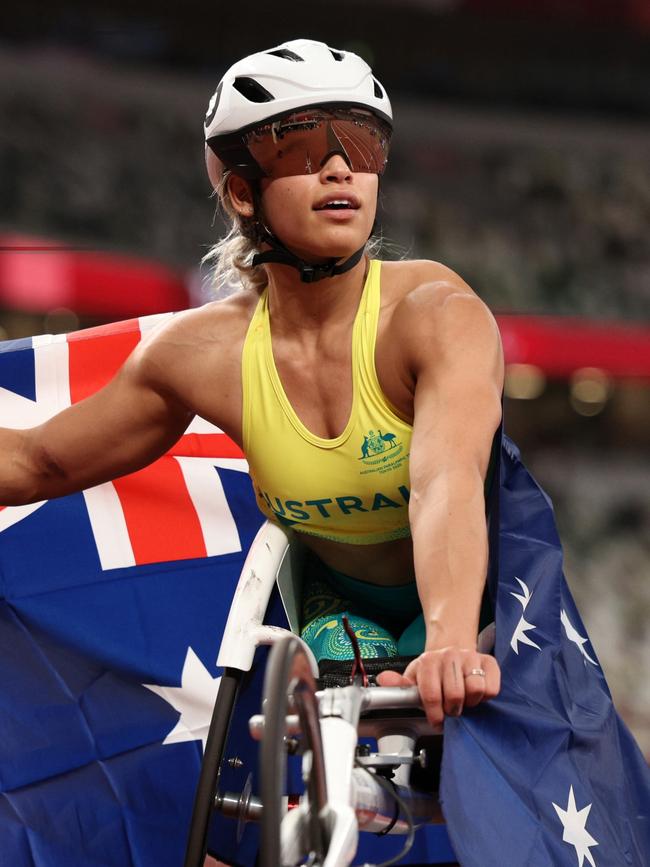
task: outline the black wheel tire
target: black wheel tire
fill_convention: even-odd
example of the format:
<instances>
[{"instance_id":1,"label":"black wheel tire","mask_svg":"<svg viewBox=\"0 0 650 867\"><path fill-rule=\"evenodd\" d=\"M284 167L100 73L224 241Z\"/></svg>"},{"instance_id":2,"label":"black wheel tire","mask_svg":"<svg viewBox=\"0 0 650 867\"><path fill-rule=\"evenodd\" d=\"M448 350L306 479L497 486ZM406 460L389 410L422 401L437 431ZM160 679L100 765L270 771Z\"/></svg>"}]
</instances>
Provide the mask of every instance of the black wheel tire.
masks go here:
<instances>
[{"instance_id":1,"label":"black wheel tire","mask_svg":"<svg viewBox=\"0 0 650 867\"><path fill-rule=\"evenodd\" d=\"M234 669L226 669L220 681L218 693L213 712L195 796L185 855L184 867L203 867L207 846L207 836L216 794L220 766L222 760L235 702L243 673Z\"/></svg>"}]
</instances>

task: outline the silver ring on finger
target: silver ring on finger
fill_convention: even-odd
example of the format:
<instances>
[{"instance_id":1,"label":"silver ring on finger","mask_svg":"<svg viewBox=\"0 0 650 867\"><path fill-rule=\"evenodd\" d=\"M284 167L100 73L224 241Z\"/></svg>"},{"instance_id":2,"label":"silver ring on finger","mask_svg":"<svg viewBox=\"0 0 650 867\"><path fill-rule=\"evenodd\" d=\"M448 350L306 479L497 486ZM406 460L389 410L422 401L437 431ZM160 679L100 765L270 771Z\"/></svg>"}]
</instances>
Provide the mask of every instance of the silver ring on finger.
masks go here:
<instances>
[{"instance_id":1,"label":"silver ring on finger","mask_svg":"<svg viewBox=\"0 0 650 867\"><path fill-rule=\"evenodd\" d=\"M471 676L479 676L485 678L487 673L481 668L472 668L470 671L464 674L464 678L467 678Z\"/></svg>"}]
</instances>

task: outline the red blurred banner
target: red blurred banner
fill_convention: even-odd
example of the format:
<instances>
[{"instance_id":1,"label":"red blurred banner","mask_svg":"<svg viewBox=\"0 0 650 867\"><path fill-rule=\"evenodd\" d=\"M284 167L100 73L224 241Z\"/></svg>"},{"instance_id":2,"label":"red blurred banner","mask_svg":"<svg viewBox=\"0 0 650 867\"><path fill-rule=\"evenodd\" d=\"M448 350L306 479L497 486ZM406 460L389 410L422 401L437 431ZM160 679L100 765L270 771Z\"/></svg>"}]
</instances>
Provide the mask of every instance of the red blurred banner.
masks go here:
<instances>
[{"instance_id":1,"label":"red blurred banner","mask_svg":"<svg viewBox=\"0 0 650 867\"><path fill-rule=\"evenodd\" d=\"M58 308L69 308L79 315L94 316L114 320L184 309L191 305L188 289L181 274L162 264L116 254L74 249L55 242L14 235L0 235L0 305L29 312L46 313ZM502 314L497 317L502 336L507 363L535 364L550 378L566 378L579 368L599 367L614 378L650 378L650 326L592 321L566 317Z\"/></svg>"},{"instance_id":2,"label":"red blurred banner","mask_svg":"<svg viewBox=\"0 0 650 867\"><path fill-rule=\"evenodd\" d=\"M0 305L29 312L47 313L57 308L68 308L79 315L115 319L185 309L190 303L183 275L160 263L120 254L70 247L58 241L46 240L14 234L2 234L0 238Z\"/></svg>"},{"instance_id":3,"label":"red blurred banner","mask_svg":"<svg viewBox=\"0 0 650 867\"><path fill-rule=\"evenodd\" d=\"M614 378L635 378L650 379L650 327L631 324L589 321L583 319L548 316L504 315L497 316L507 363L531 364L538 367L550 378L568 378L574 371L588 367L600 368Z\"/></svg>"}]
</instances>

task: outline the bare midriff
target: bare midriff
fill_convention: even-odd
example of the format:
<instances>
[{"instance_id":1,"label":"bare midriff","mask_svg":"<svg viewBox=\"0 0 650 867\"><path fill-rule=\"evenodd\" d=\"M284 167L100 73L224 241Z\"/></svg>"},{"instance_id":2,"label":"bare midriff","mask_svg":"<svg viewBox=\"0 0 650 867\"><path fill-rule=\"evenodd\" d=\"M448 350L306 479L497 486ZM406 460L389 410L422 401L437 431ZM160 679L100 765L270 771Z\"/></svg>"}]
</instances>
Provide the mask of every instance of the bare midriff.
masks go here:
<instances>
[{"instance_id":1,"label":"bare midriff","mask_svg":"<svg viewBox=\"0 0 650 867\"><path fill-rule=\"evenodd\" d=\"M384 586L396 586L410 583L415 580L412 539L408 537L375 544L364 545L343 543L302 533L299 538L328 566L353 578L373 584Z\"/></svg>"}]
</instances>

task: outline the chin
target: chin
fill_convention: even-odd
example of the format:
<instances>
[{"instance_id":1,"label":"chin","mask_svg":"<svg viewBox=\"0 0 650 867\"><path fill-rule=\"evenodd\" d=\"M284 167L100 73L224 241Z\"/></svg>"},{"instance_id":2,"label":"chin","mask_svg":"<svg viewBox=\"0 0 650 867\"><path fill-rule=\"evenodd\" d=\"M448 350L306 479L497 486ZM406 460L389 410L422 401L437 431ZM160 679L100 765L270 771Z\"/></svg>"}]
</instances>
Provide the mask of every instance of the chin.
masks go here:
<instances>
[{"instance_id":1,"label":"chin","mask_svg":"<svg viewBox=\"0 0 650 867\"><path fill-rule=\"evenodd\" d=\"M297 254L302 258L315 264L325 262L331 259L340 260L348 259L351 256L364 244L361 241L357 246L353 247L345 246L330 246L321 251L316 252L312 250Z\"/></svg>"},{"instance_id":2,"label":"chin","mask_svg":"<svg viewBox=\"0 0 650 867\"><path fill-rule=\"evenodd\" d=\"M360 234L355 232L353 237L348 231L344 233L336 231L328 232L325 237L319 239L319 243L309 247L309 257L317 257L323 260L334 258L337 259L347 259L359 250L367 242L370 232L368 229L368 234Z\"/></svg>"}]
</instances>

